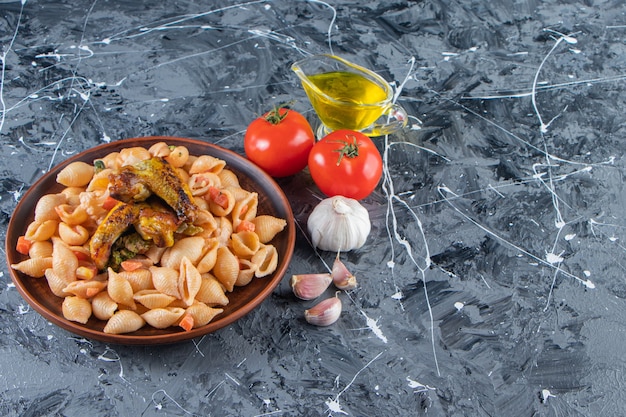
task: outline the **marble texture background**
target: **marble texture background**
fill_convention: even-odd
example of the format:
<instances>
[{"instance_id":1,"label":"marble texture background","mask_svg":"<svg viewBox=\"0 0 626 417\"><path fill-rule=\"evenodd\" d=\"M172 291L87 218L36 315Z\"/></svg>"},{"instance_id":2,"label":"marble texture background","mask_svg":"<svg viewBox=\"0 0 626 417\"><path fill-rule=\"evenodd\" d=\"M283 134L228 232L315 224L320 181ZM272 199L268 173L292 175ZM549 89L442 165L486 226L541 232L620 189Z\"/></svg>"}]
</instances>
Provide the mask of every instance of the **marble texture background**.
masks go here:
<instances>
[{"instance_id":1,"label":"marble texture background","mask_svg":"<svg viewBox=\"0 0 626 417\"><path fill-rule=\"evenodd\" d=\"M289 65L310 53L335 53L378 72L395 86L399 102L411 115L408 128L398 134L376 139L388 168L382 185L365 202L374 226L366 247L344 255L344 262L360 277L360 288L341 295L345 305L341 319L329 328L314 328L303 321L303 310L312 304L294 299L287 278L260 307L231 326L196 340L172 345L139 347L110 345L77 337L46 322L19 296L4 265L0 271L0 414L10 416L617 416L626 415L625 376L626 307L624 191L626 8L621 1L358 1L151 1L83 0L0 1L0 234L4 239L8 221L19 198L38 177L67 157L98 144L136 136L169 135L201 139L243 153L242 137L250 120L277 104L290 101L316 125L317 119ZM311 209L322 197L306 172L280 181L301 227L289 274L324 270L335 254L314 252L303 229Z\"/></svg>"}]
</instances>

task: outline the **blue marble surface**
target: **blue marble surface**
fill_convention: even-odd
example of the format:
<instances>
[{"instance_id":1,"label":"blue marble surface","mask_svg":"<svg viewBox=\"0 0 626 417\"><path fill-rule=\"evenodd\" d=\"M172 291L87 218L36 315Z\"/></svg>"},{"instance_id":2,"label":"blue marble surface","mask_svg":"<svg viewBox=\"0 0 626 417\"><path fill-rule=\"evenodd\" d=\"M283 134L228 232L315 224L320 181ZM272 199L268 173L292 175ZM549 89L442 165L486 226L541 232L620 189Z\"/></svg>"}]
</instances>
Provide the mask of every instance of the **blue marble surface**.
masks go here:
<instances>
[{"instance_id":1,"label":"blue marble surface","mask_svg":"<svg viewBox=\"0 0 626 417\"><path fill-rule=\"evenodd\" d=\"M228 327L193 341L163 346L118 346L80 338L47 322L22 299L11 282L6 263L0 271L0 415L17 416L626 416L626 315L624 151L625 147L626 7L621 1L353 1L169 1L0 1L0 234L4 239L9 218L22 194L51 167L86 148L127 137L169 135L201 139L243 153L243 133L254 116L289 100L315 125L318 120L289 64L311 53L334 53L374 70L392 83L411 120L404 132L376 139L388 168L382 185L363 202L372 218L373 230L364 248L344 254L344 262L359 277L360 288L341 295L345 309L338 323L323 329L306 324L302 312L312 304L294 298L287 278L260 307ZM321 196L305 172L279 182L289 198L299 225L296 250L288 274L323 271L335 254L313 251L304 232L307 216Z\"/></svg>"}]
</instances>

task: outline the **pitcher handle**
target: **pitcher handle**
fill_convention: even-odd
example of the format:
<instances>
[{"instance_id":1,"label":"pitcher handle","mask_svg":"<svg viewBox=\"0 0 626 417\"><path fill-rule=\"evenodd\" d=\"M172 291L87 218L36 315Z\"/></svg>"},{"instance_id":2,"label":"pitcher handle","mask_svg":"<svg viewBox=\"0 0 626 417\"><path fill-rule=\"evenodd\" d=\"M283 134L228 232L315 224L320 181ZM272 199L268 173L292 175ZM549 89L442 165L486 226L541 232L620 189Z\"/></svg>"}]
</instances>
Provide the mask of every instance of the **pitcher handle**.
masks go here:
<instances>
[{"instance_id":1,"label":"pitcher handle","mask_svg":"<svg viewBox=\"0 0 626 417\"><path fill-rule=\"evenodd\" d=\"M363 130L361 132L368 136L382 136L394 133L402 129L407 125L408 117L406 110L401 106L395 103L390 106L376 122Z\"/></svg>"}]
</instances>

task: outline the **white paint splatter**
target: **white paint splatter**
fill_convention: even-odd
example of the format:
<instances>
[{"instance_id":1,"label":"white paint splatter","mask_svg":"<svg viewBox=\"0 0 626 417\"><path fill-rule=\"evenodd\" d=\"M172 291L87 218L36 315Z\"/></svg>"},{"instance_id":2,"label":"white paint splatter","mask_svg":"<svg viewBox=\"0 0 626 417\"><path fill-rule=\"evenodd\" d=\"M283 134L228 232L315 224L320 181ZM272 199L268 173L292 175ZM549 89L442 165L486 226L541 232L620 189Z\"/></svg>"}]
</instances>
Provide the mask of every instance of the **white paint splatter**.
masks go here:
<instances>
[{"instance_id":1,"label":"white paint splatter","mask_svg":"<svg viewBox=\"0 0 626 417\"><path fill-rule=\"evenodd\" d=\"M550 263L550 264L554 264L563 262L564 258L562 256L552 253L546 253L546 261Z\"/></svg>"},{"instance_id":2,"label":"white paint splatter","mask_svg":"<svg viewBox=\"0 0 626 417\"><path fill-rule=\"evenodd\" d=\"M417 393L421 392L425 392L429 390L435 390L435 388L421 383L412 379L408 376L407 375L406 379L408 382L408 386L413 389L417 391L414 391Z\"/></svg>"},{"instance_id":3,"label":"white paint splatter","mask_svg":"<svg viewBox=\"0 0 626 417\"><path fill-rule=\"evenodd\" d=\"M548 398L552 397L556 398L556 396L551 393L548 389L543 389L541 393L542 397L542 401L545 403L548 399Z\"/></svg>"},{"instance_id":4,"label":"white paint splatter","mask_svg":"<svg viewBox=\"0 0 626 417\"><path fill-rule=\"evenodd\" d=\"M336 413L342 413L340 414L348 415L348 413L342 410L341 406L338 402L337 400L332 399L328 399L325 403L328 408L329 411Z\"/></svg>"},{"instance_id":5,"label":"white paint splatter","mask_svg":"<svg viewBox=\"0 0 626 417\"><path fill-rule=\"evenodd\" d=\"M567 241L570 241L576 237L576 235L574 232L573 234L569 234L565 235L564 239Z\"/></svg>"},{"instance_id":6,"label":"white paint splatter","mask_svg":"<svg viewBox=\"0 0 626 417\"><path fill-rule=\"evenodd\" d=\"M377 323L377 320L375 320L369 317L363 312L362 313L363 315L366 319L366 323L367 325L374 334L381 340L385 343L387 343L388 339L384 335L381 330Z\"/></svg>"}]
</instances>

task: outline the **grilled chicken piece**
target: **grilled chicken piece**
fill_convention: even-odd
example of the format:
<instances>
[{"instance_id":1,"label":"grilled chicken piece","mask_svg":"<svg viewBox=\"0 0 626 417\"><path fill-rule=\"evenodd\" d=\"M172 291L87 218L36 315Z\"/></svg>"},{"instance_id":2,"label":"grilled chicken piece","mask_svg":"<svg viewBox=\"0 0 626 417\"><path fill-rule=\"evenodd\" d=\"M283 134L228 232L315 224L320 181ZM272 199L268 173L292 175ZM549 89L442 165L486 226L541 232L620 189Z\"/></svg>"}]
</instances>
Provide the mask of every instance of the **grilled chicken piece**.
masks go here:
<instances>
[{"instance_id":1,"label":"grilled chicken piece","mask_svg":"<svg viewBox=\"0 0 626 417\"><path fill-rule=\"evenodd\" d=\"M90 241L90 255L98 270L104 270L108 262L110 256L113 243L121 236L124 231L138 219L139 211L135 205L119 202L112 208L99 225Z\"/></svg>"},{"instance_id":2,"label":"grilled chicken piece","mask_svg":"<svg viewBox=\"0 0 626 417\"><path fill-rule=\"evenodd\" d=\"M143 239L153 241L155 245L163 247L173 246L174 240L174 234L180 223L176 215L160 204L141 202L136 204L119 202L109 212L99 225L90 241L90 255L96 266L100 270L106 269L111 253L113 244L132 224Z\"/></svg>"},{"instance_id":3,"label":"grilled chicken piece","mask_svg":"<svg viewBox=\"0 0 626 417\"><path fill-rule=\"evenodd\" d=\"M149 196L148 190L158 196L172 208L181 222L192 222L195 218L197 207L193 201L192 195L188 186L178 175L174 168L163 159L158 157L154 157L131 166L125 166L110 176L110 193L112 197L124 202L143 201Z\"/></svg>"},{"instance_id":4,"label":"grilled chicken piece","mask_svg":"<svg viewBox=\"0 0 626 417\"><path fill-rule=\"evenodd\" d=\"M180 222L176 215L170 210L162 206L155 204L150 205L146 204L142 204L138 221L134 223L135 228L144 240L152 240L157 247L171 247L174 243L174 232L178 229Z\"/></svg>"}]
</instances>

